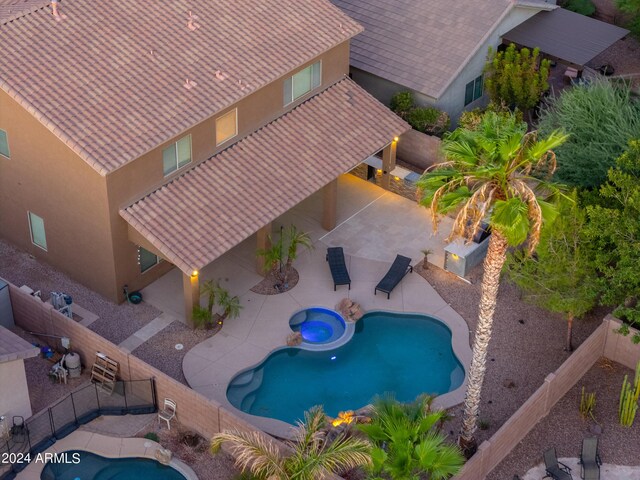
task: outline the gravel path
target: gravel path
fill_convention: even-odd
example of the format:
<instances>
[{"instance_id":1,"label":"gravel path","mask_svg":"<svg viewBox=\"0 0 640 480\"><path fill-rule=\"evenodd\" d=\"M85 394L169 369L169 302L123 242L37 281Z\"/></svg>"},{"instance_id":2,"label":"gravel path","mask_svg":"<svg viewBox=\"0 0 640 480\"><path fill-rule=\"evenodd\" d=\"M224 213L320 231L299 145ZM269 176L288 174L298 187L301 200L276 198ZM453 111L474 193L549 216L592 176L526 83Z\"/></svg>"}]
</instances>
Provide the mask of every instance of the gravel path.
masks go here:
<instances>
[{"instance_id":1,"label":"gravel path","mask_svg":"<svg viewBox=\"0 0 640 480\"><path fill-rule=\"evenodd\" d=\"M599 453L604 463L631 466L640 466L640 416L632 428L621 427L618 422L618 404L620 388L625 374L632 378L634 372L616 363L607 363L614 368L603 367L604 363L598 363L555 405L548 416L541 421L487 478L487 480L503 480L515 474L523 475L529 469L542 462L542 452L547 449L556 446L558 457L579 457L582 439L594 435L591 430L597 423L591 419L583 420L578 409L581 390L584 385L586 392L596 392L595 420L602 426L603 431L599 438ZM578 478L579 472L574 472L574 478Z\"/></svg>"},{"instance_id":2,"label":"gravel path","mask_svg":"<svg viewBox=\"0 0 640 480\"><path fill-rule=\"evenodd\" d=\"M41 290L43 299L48 299L51 291L62 291L68 294L81 306L100 317L89 328L117 345L141 328L162 312L143 302L138 305L123 304L117 305L104 297L73 280L53 267L40 261L0 239L0 276L18 286L27 285L34 290Z\"/></svg>"},{"instance_id":3,"label":"gravel path","mask_svg":"<svg viewBox=\"0 0 640 480\"><path fill-rule=\"evenodd\" d=\"M528 399L543 382L546 376L557 369L568 357L569 353L563 351L566 325L561 317L521 301L516 287L503 279L499 290L492 337L489 348L487 369L480 410L480 420L487 423L486 430L478 430L477 437L479 443L488 438ZM442 269L430 265L425 272L420 265L417 270L436 290L469 324L471 332L475 331L480 293L482 265L473 270L469 278L473 284L468 284ZM573 344L575 349L599 326L606 313L604 309L597 309L591 315L574 323ZM451 410L456 417L446 425L446 430L453 436L459 431L462 414L462 405ZM516 385L511 387L505 386L512 382Z\"/></svg>"},{"instance_id":4,"label":"gravel path","mask_svg":"<svg viewBox=\"0 0 640 480\"><path fill-rule=\"evenodd\" d=\"M195 330L178 321L174 321L162 330L133 351L134 355L184 384L188 385L182 371L182 361L187 352L196 345L213 335L213 331L200 329ZM182 350L176 350L174 346L180 342L184 347Z\"/></svg>"}]
</instances>

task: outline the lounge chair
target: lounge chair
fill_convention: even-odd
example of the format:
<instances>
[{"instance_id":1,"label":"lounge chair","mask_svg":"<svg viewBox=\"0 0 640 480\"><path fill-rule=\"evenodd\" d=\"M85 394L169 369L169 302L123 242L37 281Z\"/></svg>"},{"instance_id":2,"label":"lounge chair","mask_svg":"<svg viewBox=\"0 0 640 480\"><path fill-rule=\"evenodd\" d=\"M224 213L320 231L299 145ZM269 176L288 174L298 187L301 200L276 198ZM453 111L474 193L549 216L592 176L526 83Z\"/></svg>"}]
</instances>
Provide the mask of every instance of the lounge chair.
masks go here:
<instances>
[{"instance_id":1,"label":"lounge chair","mask_svg":"<svg viewBox=\"0 0 640 480\"><path fill-rule=\"evenodd\" d=\"M329 247L327 250L326 260L328 261L334 283L334 291L336 291L337 285L348 285L349 291L351 282L349 274L346 267L343 249L342 247Z\"/></svg>"},{"instance_id":2,"label":"lounge chair","mask_svg":"<svg viewBox=\"0 0 640 480\"><path fill-rule=\"evenodd\" d=\"M573 480L570 468L564 464L558 461L555 448L552 448L544 452L543 456L546 470L546 474L544 478L551 478L555 480Z\"/></svg>"},{"instance_id":3,"label":"lounge chair","mask_svg":"<svg viewBox=\"0 0 640 480\"><path fill-rule=\"evenodd\" d=\"M391 291L397 286L407 273L414 271L411 265L410 266L411 259L407 257L398 254L389 270L383 278L374 289L374 296L378 290L387 294L389 300Z\"/></svg>"},{"instance_id":4,"label":"lounge chair","mask_svg":"<svg viewBox=\"0 0 640 480\"><path fill-rule=\"evenodd\" d=\"M598 437L590 437L583 439L582 448L579 461L581 466L581 478L588 480L600 480L600 466L602 463L598 453Z\"/></svg>"}]
</instances>

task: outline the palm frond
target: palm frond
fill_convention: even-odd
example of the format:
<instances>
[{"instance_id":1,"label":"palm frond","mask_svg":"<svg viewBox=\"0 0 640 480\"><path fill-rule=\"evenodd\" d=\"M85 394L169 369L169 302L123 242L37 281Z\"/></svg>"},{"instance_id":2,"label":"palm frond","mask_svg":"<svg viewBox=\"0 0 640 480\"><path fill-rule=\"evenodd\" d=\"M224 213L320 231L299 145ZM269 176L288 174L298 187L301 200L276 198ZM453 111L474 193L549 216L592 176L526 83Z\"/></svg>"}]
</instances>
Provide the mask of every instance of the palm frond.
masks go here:
<instances>
[{"instance_id":1,"label":"palm frond","mask_svg":"<svg viewBox=\"0 0 640 480\"><path fill-rule=\"evenodd\" d=\"M214 454L219 451L223 443L228 443L230 452L234 456L236 466L243 471L248 470L253 474L265 478L285 478L285 471L283 468L283 458L277 446L267 439L264 434L257 432L247 432L234 431L230 432L224 432L214 435L211 441L211 450Z\"/></svg>"}]
</instances>

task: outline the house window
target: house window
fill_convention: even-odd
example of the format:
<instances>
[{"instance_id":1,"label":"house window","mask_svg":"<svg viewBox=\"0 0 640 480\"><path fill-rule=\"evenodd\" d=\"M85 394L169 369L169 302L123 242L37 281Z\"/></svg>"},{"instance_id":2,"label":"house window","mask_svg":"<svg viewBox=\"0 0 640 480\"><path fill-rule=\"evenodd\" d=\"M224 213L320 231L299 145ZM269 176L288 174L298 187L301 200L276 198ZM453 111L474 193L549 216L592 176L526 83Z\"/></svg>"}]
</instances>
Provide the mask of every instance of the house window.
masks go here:
<instances>
[{"instance_id":1,"label":"house window","mask_svg":"<svg viewBox=\"0 0 640 480\"><path fill-rule=\"evenodd\" d=\"M284 85L284 105L291 103L319 86L321 82L321 62L320 61L311 65L285 80Z\"/></svg>"},{"instance_id":2,"label":"house window","mask_svg":"<svg viewBox=\"0 0 640 480\"><path fill-rule=\"evenodd\" d=\"M187 135L163 150L163 171L165 176L166 176L191 162L191 135Z\"/></svg>"},{"instance_id":3,"label":"house window","mask_svg":"<svg viewBox=\"0 0 640 480\"><path fill-rule=\"evenodd\" d=\"M5 157L10 158L10 154L8 142L7 133L3 130L0 129L0 155L4 156Z\"/></svg>"},{"instance_id":4,"label":"house window","mask_svg":"<svg viewBox=\"0 0 640 480\"><path fill-rule=\"evenodd\" d=\"M141 274L143 273L159 263L160 259L158 256L147 250L140 246L138 254Z\"/></svg>"},{"instance_id":5,"label":"house window","mask_svg":"<svg viewBox=\"0 0 640 480\"><path fill-rule=\"evenodd\" d=\"M37 215L31 212L28 212L29 223L32 243L46 251L47 249L47 244L44 223L43 219Z\"/></svg>"},{"instance_id":6,"label":"house window","mask_svg":"<svg viewBox=\"0 0 640 480\"><path fill-rule=\"evenodd\" d=\"M233 137L237 136L237 109L235 109L216 119L216 145L219 145Z\"/></svg>"},{"instance_id":7,"label":"house window","mask_svg":"<svg viewBox=\"0 0 640 480\"><path fill-rule=\"evenodd\" d=\"M467 84L465 88L465 106L482 97L483 95L483 76L481 75L475 79Z\"/></svg>"}]
</instances>

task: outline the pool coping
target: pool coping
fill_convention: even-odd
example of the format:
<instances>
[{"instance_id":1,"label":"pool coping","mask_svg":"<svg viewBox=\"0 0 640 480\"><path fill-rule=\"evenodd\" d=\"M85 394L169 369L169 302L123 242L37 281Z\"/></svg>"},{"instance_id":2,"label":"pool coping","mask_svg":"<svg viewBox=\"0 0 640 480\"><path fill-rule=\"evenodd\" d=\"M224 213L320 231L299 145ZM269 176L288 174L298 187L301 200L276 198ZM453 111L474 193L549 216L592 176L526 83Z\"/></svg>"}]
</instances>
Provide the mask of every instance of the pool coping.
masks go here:
<instances>
[{"instance_id":1,"label":"pool coping","mask_svg":"<svg viewBox=\"0 0 640 480\"><path fill-rule=\"evenodd\" d=\"M468 382L468 372L472 355L472 351L468 343L468 328L465 321L463 329L461 325L451 325L443 319L432 314L427 314L419 312L402 312L380 309L365 311L365 315L377 312L404 315L419 315L433 318L443 324L451 333L452 338L451 343L453 352L465 371L464 379L461 385L450 392L436 396L432 405L436 409L448 409L463 402ZM238 409L227 400L225 387L225 398L227 406L232 408L234 413L241 416L254 425L258 426L263 431L277 437L291 439L294 432L294 426L283 421L273 418L253 415ZM344 335L333 343L341 343L330 348L316 349L309 348L304 343L297 346L283 346L275 348L257 363L241 370L232 375L231 379L263 363L267 357L278 351L288 348L299 348L305 350L326 351L334 349L344 345L351 340L355 332L355 322L350 322L352 328L348 336L346 330ZM372 405L368 404L355 408L356 411L364 410ZM341 341L347 336L347 340Z\"/></svg>"},{"instance_id":2,"label":"pool coping","mask_svg":"<svg viewBox=\"0 0 640 480\"><path fill-rule=\"evenodd\" d=\"M158 448L162 448L160 444L149 439L136 437L114 437L83 430L76 430L41 453L61 453L73 450L81 450L108 458L145 458L157 461L155 454ZM26 468L17 474L16 480L39 480L46 463L32 461ZM188 480L199 480L192 468L177 458L172 458L169 466L176 470Z\"/></svg>"}]
</instances>

